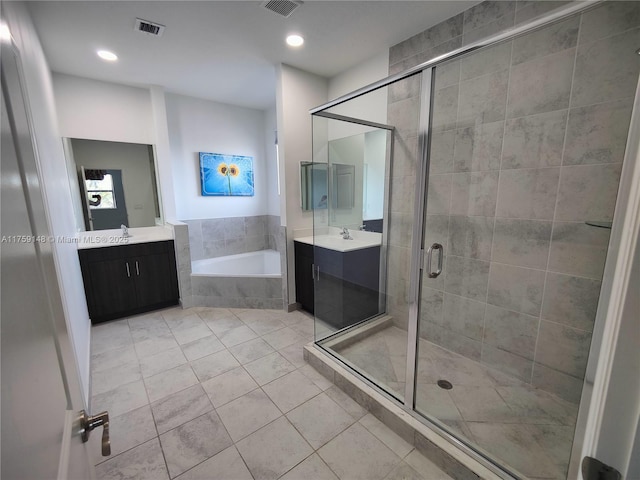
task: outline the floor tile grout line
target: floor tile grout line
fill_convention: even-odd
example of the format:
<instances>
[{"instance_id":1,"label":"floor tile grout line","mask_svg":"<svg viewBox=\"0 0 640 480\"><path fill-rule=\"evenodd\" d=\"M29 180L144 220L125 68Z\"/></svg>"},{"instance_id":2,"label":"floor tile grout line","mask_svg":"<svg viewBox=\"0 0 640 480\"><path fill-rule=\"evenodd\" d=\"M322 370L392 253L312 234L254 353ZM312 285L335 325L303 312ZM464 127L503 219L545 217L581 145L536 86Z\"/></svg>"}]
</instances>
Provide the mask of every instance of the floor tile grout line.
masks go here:
<instances>
[{"instance_id":1,"label":"floor tile grout line","mask_svg":"<svg viewBox=\"0 0 640 480\"><path fill-rule=\"evenodd\" d=\"M308 365L305 361L304 365L298 366L296 366L292 364L294 366L294 370L283 375L262 386L257 387L256 389L258 388L263 389L261 388L271 383L272 383L285 376L289 374L300 370L306 366L307 365ZM290 410L286 413L292 412L291 411L305 403L318 396L322 393L325 393L326 391L327 390L322 390L320 389L319 393L318 393L309 399L306 400L306 401ZM345 410L345 414L346 412L348 415L353 421L350 425L345 428L345 430L356 423L357 423L362 419L358 419L350 414ZM179 391L167 396L163 397L163 398L167 398L169 396L177 394L183 391L196 385L200 385L201 389L202 387L202 383L204 382L199 381L198 383L185 388L185 389ZM156 431L157 435L156 436L159 440L160 445L162 445L162 443L159 438L160 436L157 429L157 424L155 424L155 416L153 416L154 422L154 427ZM187 422L192 421L195 419L192 419L188 421L181 424L177 426L172 429L168 430L167 432L163 432L163 434L168 432L185 424L185 423L189 423ZM210 405L212 405L212 409L217 412L217 408L214 406L213 406L210 398L207 393L208 402L209 400ZM331 399L333 403L336 403L343 411L344 409L344 408L332 399L330 398ZM144 406L149 406L152 412L152 416L153 414L153 410L151 407L151 402ZM337 436L343 432L339 432L330 440L327 443ZM163 399L158 399L155 403L162 400ZM287 417L287 421L291 424L291 422ZM296 429L297 432L297 428L293 425L292 425L294 429ZM314 449L314 452L317 452L318 449ZM208 412L202 415L207 415L205 414L210 413L210 410L209 412ZM280 415L286 417L286 414ZM227 372L222 372L224 373L218 374L221 375ZM305 373L300 372L303 376L304 374ZM267 395L268 398L268 394L265 393L267 392L263 392ZM311 379L308 380L312 383ZM379 440L383 443L381 439L379 439ZM323 445L318 448L320 448L325 445ZM308 378L306 375L305 376L305 378ZM237 442L234 442L234 446L235 444ZM164 449L163 451L163 456L164 454ZM165 464L166 462L166 457L165 459ZM167 467L167 472L168 470L168 465ZM288 348L286 347L281 347L284 348ZM287 360L285 356L285 360ZM173 368L177 368L179 367L175 367ZM167 370L171 370L173 369L169 369ZM145 407L141 407L139 408L143 408ZM225 429L226 431L226 427L225 425ZM302 435L303 437L304 439L304 435ZM242 366L243 368L243 365L239 365ZM278 409L280 410L279 406ZM371 432L373 436L373 434L371 431L370 434ZM183 471L181 474L184 473ZM211 377L214 378L216 377Z\"/></svg>"}]
</instances>

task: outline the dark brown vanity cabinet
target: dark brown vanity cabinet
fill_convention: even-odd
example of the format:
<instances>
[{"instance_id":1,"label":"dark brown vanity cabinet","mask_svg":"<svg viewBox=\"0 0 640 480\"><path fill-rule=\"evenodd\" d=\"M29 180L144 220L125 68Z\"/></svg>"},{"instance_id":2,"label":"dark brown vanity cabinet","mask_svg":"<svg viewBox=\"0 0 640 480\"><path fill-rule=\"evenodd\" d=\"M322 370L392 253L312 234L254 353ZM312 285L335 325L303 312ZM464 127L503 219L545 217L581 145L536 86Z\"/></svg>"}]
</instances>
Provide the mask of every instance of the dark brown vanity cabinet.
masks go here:
<instances>
[{"instance_id":1,"label":"dark brown vanity cabinet","mask_svg":"<svg viewBox=\"0 0 640 480\"><path fill-rule=\"evenodd\" d=\"M92 323L97 323L157 309L177 304L179 298L174 248L173 240L157 242L79 250L80 261L89 313Z\"/></svg>"},{"instance_id":2,"label":"dark brown vanity cabinet","mask_svg":"<svg viewBox=\"0 0 640 480\"><path fill-rule=\"evenodd\" d=\"M295 269L296 301L300 303L303 309L336 328L342 328L352 325L381 313L379 306L379 285L380 247L378 246L342 252L311 245L302 242L294 241L295 251Z\"/></svg>"}]
</instances>

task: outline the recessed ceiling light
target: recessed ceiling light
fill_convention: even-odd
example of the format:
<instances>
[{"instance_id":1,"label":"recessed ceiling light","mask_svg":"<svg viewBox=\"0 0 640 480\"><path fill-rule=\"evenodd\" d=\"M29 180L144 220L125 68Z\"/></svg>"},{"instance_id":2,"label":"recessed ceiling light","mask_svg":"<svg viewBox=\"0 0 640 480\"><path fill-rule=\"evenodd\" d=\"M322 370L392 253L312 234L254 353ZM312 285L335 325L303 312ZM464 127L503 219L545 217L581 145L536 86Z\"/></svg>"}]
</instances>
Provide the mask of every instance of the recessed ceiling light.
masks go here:
<instances>
[{"instance_id":1,"label":"recessed ceiling light","mask_svg":"<svg viewBox=\"0 0 640 480\"><path fill-rule=\"evenodd\" d=\"M115 61L118 59L117 55L112 52L105 50L99 50L98 52L97 50L97 55L104 60L109 61Z\"/></svg>"},{"instance_id":2,"label":"recessed ceiling light","mask_svg":"<svg viewBox=\"0 0 640 480\"><path fill-rule=\"evenodd\" d=\"M290 46L294 47L298 47L302 46L304 42L304 38L302 36L295 34L291 34L293 35L289 35L286 39L286 43Z\"/></svg>"},{"instance_id":3,"label":"recessed ceiling light","mask_svg":"<svg viewBox=\"0 0 640 480\"><path fill-rule=\"evenodd\" d=\"M10 41L11 39L11 34L7 24L3 22L3 23L0 24L0 40L3 41Z\"/></svg>"}]
</instances>

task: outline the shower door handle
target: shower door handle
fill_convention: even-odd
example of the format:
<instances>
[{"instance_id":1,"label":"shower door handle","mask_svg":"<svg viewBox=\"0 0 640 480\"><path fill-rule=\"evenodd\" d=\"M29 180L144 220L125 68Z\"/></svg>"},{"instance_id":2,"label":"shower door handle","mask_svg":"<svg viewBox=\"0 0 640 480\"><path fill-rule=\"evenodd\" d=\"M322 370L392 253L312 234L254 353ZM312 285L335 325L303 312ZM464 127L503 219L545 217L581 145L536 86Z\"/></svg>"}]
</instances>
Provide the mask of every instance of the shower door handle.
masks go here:
<instances>
[{"instance_id":1,"label":"shower door handle","mask_svg":"<svg viewBox=\"0 0 640 480\"><path fill-rule=\"evenodd\" d=\"M443 246L438 243L433 243L427 251L427 272L429 278L435 278L439 276L442 272L443 262ZM432 270L432 259L434 251L438 251L438 264L437 269L434 273Z\"/></svg>"}]
</instances>

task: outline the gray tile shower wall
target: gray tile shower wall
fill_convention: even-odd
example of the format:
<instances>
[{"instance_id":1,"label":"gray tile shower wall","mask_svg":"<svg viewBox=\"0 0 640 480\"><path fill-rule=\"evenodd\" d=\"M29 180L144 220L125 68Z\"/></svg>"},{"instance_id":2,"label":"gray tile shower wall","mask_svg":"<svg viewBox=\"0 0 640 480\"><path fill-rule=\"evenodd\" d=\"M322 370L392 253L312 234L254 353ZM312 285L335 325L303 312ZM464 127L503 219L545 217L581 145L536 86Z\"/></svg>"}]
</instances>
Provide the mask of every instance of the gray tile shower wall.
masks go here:
<instances>
[{"instance_id":1,"label":"gray tile shower wall","mask_svg":"<svg viewBox=\"0 0 640 480\"><path fill-rule=\"evenodd\" d=\"M425 246L437 241L445 246L445 273L435 280L423 276L421 335L442 346L503 371L573 402L578 402L591 339L610 231L585 225L587 220L612 221L640 61L635 51L640 43L640 2L608 2L534 32L436 67ZM401 327L406 323L412 212L404 203L414 191L420 85L417 76L390 87L388 123L398 126L391 184L391 223L396 231L390 245L389 309ZM486 1L389 49L389 73L394 74L458 47L505 30L568 2Z\"/></svg>"},{"instance_id":2,"label":"gray tile shower wall","mask_svg":"<svg viewBox=\"0 0 640 480\"><path fill-rule=\"evenodd\" d=\"M196 260L219 257L268 249L275 245L275 241L269 232L268 225L270 216L258 216L185 220L189 227L189 235L191 247L191 259Z\"/></svg>"}]
</instances>

